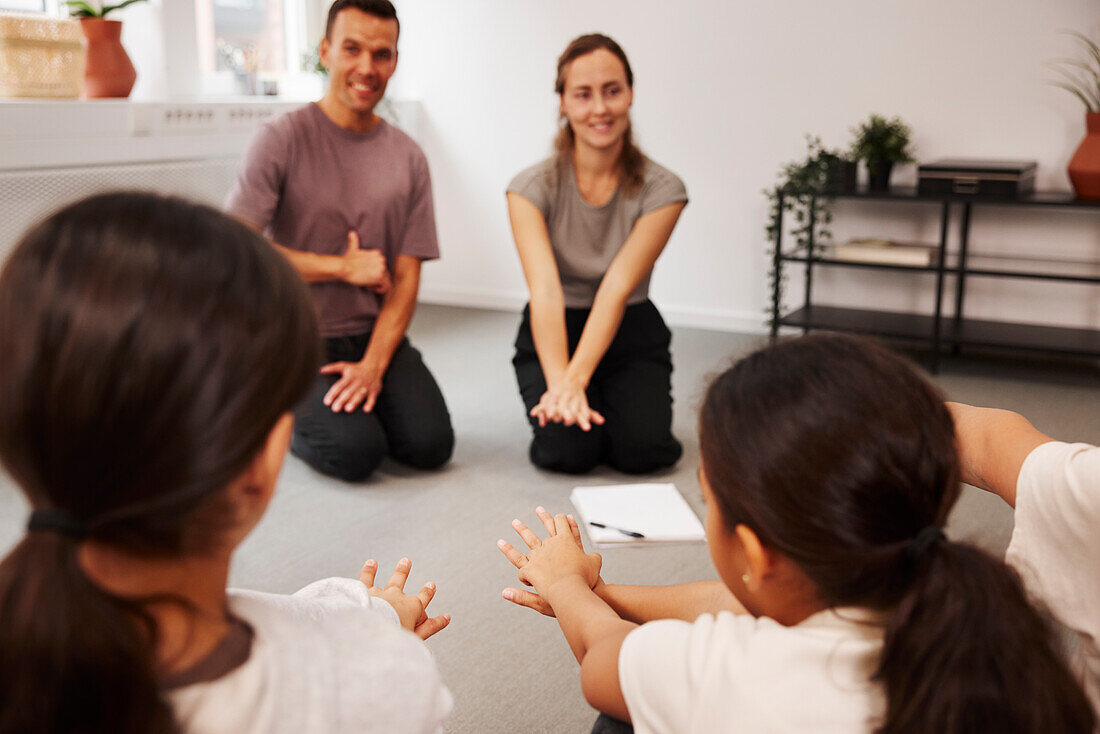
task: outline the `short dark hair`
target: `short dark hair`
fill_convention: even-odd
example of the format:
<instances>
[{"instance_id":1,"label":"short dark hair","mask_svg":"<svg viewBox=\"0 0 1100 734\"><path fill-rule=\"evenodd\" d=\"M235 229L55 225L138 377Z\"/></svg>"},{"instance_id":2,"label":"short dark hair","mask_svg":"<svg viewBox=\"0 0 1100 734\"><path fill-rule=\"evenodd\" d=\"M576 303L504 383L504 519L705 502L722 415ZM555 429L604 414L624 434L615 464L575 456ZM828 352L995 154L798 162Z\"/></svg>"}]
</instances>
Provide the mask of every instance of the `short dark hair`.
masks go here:
<instances>
[{"instance_id":1,"label":"short dark hair","mask_svg":"<svg viewBox=\"0 0 1100 734\"><path fill-rule=\"evenodd\" d=\"M329 10L326 23L325 38L331 40L331 32L337 15L344 9L352 8L384 20L394 20L397 25L398 37L400 33L400 24L395 7L389 0L335 0Z\"/></svg>"}]
</instances>

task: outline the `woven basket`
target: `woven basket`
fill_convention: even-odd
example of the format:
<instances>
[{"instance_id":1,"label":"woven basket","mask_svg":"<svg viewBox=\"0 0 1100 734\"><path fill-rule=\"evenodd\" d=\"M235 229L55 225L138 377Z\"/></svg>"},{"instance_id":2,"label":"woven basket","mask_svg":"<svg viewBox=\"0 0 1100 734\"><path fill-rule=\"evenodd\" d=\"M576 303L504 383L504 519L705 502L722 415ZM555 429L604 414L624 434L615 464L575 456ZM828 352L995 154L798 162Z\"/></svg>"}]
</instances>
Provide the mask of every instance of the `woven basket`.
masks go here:
<instances>
[{"instance_id":1,"label":"woven basket","mask_svg":"<svg viewBox=\"0 0 1100 734\"><path fill-rule=\"evenodd\" d=\"M80 96L83 80L84 52L79 24L73 20L64 20L27 15L0 13L0 97L74 98Z\"/></svg>"}]
</instances>

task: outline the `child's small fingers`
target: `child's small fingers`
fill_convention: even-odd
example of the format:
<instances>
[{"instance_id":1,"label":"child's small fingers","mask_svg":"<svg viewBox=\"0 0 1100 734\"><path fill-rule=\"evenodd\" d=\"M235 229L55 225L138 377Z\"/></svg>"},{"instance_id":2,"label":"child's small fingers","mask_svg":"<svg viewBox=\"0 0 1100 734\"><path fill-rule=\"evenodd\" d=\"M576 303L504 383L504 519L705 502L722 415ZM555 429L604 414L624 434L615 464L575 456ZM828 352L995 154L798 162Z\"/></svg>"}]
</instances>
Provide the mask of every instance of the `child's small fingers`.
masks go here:
<instances>
[{"instance_id":1,"label":"child's small fingers","mask_svg":"<svg viewBox=\"0 0 1100 734\"><path fill-rule=\"evenodd\" d=\"M578 546L583 548L583 543L581 534L578 523L573 515L567 515L571 532Z\"/></svg>"},{"instance_id":2,"label":"child's small fingers","mask_svg":"<svg viewBox=\"0 0 1100 734\"><path fill-rule=\"evenodd\" d=\"M386 585L386 588L396 588L403 591L406 582L411 569L412 564L410 559L406 557L399 560L392 575Z\"/></svg>"},{"instance_id":3,"label":"child's small fingers","mask_svg":"<svg viewBox=\"0 0 1100 734\"><path fill-rule=\"evenodd\" d=\"M553 610L543 597L533 592L514 588L508 588L502 591L502 598L517 605L529 608L542 614L549 616L555 616Z\"/></svg>"},{"instance_id":4,"label":"child's small fingers","mask_svg":"<svg viewBox=\"0 0 1100 734\"><path fill-rule=\"evenodd\" d=\"M571 533L571 531L568 520L565 514L559 513L553 517L556 533Z\"/></svg>"},{"instance_id":5,"label":"child's small fingers","mask_svg":"<svg viewBox=\"0 0 1100 734\"><path fill-rule=\"evenodd\" d=\"M365 563L360 572L359 576L360 580L368 589L374 587L375 580L377 569L377 562L373 559L369 559Z\"/></svg>"},{"instance_id":6,"label":"child's small fingers","mask_svg":"<svg viewBox=\"0 0 1100 734\"><path fill-rule=\"evenodd\" d=\"M517 569L520 568L528 562L527 557L514 548L515 547L502 539L497 542L498 547L508 559Z\"/></svg>"},{"instance_id":7,"label":"child's small fingers","mask_svg":"<svg viewBox=\"0 0 1100 734\"><path fill-rule=\"evenodd\" d=\"M436 590L435 585L431 582L427 582L416 595L425 609L434 597Z\"/></svg>"},{"instance_id":8,"label":"child's small fingers","mask_svg":"<svg viewBox=\"0 0 1100 734\"><path fill-rule=\"evenodd\" d=\"M451 619L450 614L445 614L437 617L429 618L417 626L414 631L423 641L442 630L450 623Z\"/></svg>"},{"instance_id":9,"label":"child's small fingers","mask_svg":"<svg viewBox=\"0 0 1100 734\"><path fill-rule=\"evenodd\" d=\"M553 518L544 507L538 506L535 510L536 514L542 522L548 533L551 536L555 535L556 531Z\"/></svg>"},{"instance_id":10,"label":"child's small fingers","mask_svg":"<svg viewBox=\"0 0 1100 734\"><path fill-rule=\"evenodd\" d=\"M512 520L512 526L528 546L533 549L541 545L539 538L519 519Z\"/></svg>"}]
</instances>

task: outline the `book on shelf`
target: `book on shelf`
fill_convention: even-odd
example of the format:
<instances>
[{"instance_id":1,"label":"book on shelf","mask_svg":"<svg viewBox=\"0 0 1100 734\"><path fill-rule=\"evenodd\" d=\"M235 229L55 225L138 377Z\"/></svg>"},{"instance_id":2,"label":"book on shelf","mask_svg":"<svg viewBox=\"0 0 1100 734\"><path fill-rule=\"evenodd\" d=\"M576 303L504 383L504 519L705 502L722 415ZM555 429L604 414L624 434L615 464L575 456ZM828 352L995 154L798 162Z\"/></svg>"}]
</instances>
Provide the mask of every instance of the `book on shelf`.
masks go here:
<instances>
[{"instance_id":1,"label":"book on shelf","mask_svg":"<svg viewBox=\"0 0 1100 734\"><path fill-rule=\"evenodd\" d=\"M855 262L926 267L932 264L937 247L929 245L895 242L884 239L853 239L846 242L833 245L827 250L827 254L836 260Z\"/></svg>"}]
</instances>

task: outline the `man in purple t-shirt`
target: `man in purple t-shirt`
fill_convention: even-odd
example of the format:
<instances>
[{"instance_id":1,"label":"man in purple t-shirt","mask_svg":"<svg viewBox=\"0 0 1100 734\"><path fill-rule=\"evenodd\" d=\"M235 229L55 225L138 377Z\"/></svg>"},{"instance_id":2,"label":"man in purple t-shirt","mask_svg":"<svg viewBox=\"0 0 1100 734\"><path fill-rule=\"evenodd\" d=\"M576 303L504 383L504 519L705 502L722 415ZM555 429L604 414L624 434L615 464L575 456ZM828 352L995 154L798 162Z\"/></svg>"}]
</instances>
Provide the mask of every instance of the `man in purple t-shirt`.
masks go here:
<instances>
[{"instance_id":1,"label":"man in purple t-shirt","mask_svg":"<svg viewBox=\"0 0 1100 734\"><path fill-rule=\"evenodd\" d=\"M365 479L386 455L418 468L435 468L449 460L455 442L450 419L440 388L405 335L415 308L422 261L439 257L427 160L414 140L373 113L396 67L399 24L390 0L336 0L330 8L320 58L330 73L329 87L322 101L290 112L265 125L253 139L224 207L231 214L264 231L310 285L326 342L327 361L311 394L296 414L292 451L320 472L352 481Z\"/></svg>"}]
</instances>

